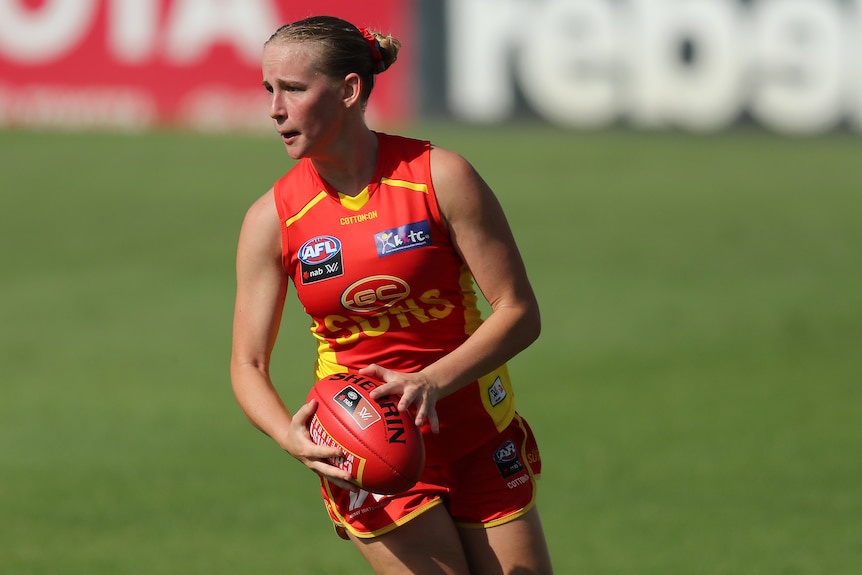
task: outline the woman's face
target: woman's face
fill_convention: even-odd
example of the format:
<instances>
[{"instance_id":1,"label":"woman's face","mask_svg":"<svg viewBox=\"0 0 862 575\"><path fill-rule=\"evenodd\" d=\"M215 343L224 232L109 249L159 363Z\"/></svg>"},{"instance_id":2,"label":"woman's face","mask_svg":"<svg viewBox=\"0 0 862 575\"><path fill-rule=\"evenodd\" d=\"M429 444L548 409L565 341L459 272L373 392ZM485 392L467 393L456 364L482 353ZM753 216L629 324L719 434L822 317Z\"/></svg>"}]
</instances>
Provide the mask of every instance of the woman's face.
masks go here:
<instances>
[{"instance_id":1,"label":"woman's face","mask_svg":"<svg viewBox=\"0 0 862 575\"><path fill-rule=\"evenodd\" d=\"M263 85L271 95L270 114L290 156L295 159L306 157L325 157L336 143L347 107L344 102L344 83L327 76L314 67L317 44L309 42L284 42L268 44L264 49L262 61Z\"/></svg>"}]
</instances>

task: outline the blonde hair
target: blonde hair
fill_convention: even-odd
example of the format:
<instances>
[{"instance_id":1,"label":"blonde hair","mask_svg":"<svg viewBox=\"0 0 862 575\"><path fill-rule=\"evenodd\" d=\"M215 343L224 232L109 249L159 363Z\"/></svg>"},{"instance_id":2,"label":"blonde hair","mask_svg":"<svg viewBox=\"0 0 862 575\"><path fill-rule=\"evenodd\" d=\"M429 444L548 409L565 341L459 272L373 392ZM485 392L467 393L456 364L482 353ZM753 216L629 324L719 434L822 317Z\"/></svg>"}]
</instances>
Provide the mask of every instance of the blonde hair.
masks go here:
<instances>
[{"instance_id":1,"label":"blonde hair","mask_svg":"<svg viewBox=\"0 0 862 575\"><path fill-rule=\"evenodd\" d=\"M390 34L359 28L349 22L333 16L315 16L281 26L266 42L265 46L273 43L314 42L320 46L319 54L316 61L316 67L322 73L335 78L342 78L351 73L355 73L364 79L363 101L367 101L374 86L374 76L388 69L396 60L401 47L401 42Z\"/></svg>"}]
</instances>

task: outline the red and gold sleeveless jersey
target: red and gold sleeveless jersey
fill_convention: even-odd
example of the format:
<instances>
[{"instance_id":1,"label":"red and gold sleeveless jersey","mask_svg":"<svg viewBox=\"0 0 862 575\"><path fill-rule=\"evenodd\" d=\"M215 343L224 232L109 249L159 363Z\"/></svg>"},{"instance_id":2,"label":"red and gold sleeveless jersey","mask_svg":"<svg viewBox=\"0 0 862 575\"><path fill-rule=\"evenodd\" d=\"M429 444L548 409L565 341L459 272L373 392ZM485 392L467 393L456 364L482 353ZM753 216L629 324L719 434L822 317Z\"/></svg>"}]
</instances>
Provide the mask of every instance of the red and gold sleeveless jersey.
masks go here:
<instances>
[{"instance_id":1,"label":"red and gold sleeveless jersey","mask_svg":"<svg viewBox=\"0 0 862 575\"><path fill-rule=\"evenodd\" d=\"M274 185L276 206L281 220L283 264L296 289L300 301L312 319L311 331L317 342L316 378L362 368L372 363L403 372L415 372L459 346L481 323L471 274L453 246L438 207L430 172L430 142L379 133L378 166L370 184L354 198L340 194L321 179L309 159L303 159ZM443 449L450 458L454 447L487 438L508 426L514 414L514 397L506 365L438 402L441 433L433 439L426 434L427 459L432 463Z\"/></svg>"}]
</instances>

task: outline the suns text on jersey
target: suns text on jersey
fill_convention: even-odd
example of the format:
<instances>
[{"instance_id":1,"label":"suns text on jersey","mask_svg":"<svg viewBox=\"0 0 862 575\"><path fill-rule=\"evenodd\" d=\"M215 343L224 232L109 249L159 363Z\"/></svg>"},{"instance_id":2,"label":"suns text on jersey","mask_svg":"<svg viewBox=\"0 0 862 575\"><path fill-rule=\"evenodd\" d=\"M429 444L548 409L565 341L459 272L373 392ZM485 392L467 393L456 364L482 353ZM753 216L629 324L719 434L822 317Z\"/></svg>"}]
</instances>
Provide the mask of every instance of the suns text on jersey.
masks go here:
<instances>
[{"instance_id":1,"label":"suns text on jersey","mask_svg":"<svg viewBox=\"0 0 862 575\"><path fill-rule=\"evenodd\" d=\"M425 323L445 318L452 313L454 306L451 302L440 297L440 289L429 289L415 298L408 297L401 299L396 303L369 315L342 315L334 314L326 316L323 321L326 337L335 339L338 344L347 344L358 340L361 335L377 336L387 332L392 326L393 321L402 328L407 328L414 322Z\"/></svg>"}]
</instances>

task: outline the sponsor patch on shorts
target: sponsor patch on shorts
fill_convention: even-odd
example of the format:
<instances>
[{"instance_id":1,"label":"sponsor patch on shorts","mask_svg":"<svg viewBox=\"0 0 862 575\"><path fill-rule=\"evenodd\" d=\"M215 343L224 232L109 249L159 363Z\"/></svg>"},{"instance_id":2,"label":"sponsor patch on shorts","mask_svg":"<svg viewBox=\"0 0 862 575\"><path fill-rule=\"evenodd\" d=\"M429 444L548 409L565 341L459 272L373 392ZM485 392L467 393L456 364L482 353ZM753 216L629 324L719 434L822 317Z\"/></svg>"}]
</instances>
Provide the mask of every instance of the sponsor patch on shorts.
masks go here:
<instances>
[{"instance_id":1,"label":"sponsor patch on shorts","mask_svg":"<svg viewBox=\"0 0 862 575\"><path fill-rule=\"evenodd\" d=\"M524 466L520 459L515 443L511 440L507 440L494 452L494 460L500 473L503 478L508 478L524 470Z\"/></svg>"}]
</instances>

